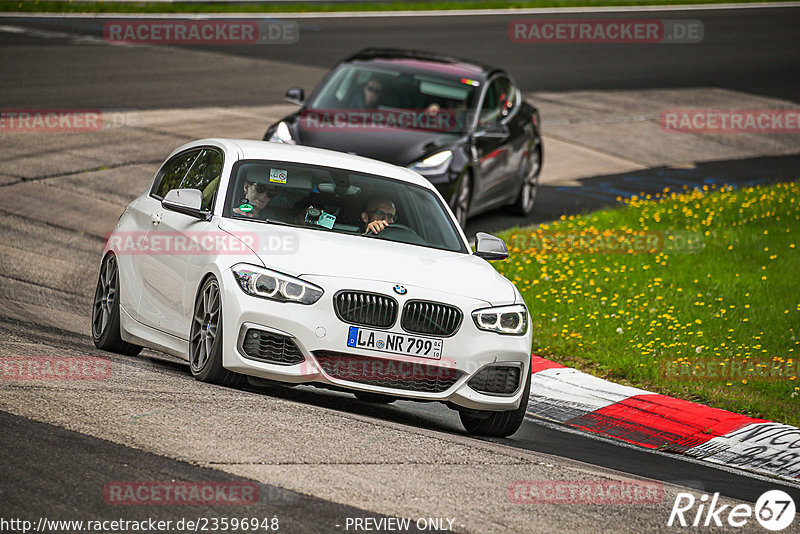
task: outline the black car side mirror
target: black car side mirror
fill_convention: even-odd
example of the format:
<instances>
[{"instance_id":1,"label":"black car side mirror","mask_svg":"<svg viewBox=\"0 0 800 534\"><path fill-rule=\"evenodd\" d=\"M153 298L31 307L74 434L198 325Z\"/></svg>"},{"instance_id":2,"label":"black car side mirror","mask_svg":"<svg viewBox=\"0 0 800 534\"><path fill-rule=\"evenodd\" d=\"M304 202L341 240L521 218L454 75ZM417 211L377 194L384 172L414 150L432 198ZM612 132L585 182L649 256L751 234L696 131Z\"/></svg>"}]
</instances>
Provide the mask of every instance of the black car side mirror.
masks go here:
<instances>
[{"instance_id":1,"label":"black car side mirror","mask_svg":"<svg viewBox=\"0 0 800 534\"><path fill-rule=\"evenodd\" d=\"M473 135L473 139L503 139L510 136L509 128L505 124L499 123L488 123L490 124L479 125L478 129Z\"/></svg>"},{"instance_id":2,"label":"black car side mirror","mask_svg":"<svg viewBox=\"0 0 800 534\"><path fill-rule=\"evenodd\" d=\"M482 232L476 233L476 246L475 255L488 261L501 260L508 258L509 254L505 242L501 239L495 236Z\"/></svg>"},{"instance_id":3,"label":"black car side mirror","mask_svg":"<svg viewBox=\"0 0 800 534\"><path fill-rule=\"evenodd\" d=\"M285 95L285 99L291 103L299 105L303 105L305 100L304 95L304 89L297 87L292 88L288 89Z\"/></svg>"}]
</instances>

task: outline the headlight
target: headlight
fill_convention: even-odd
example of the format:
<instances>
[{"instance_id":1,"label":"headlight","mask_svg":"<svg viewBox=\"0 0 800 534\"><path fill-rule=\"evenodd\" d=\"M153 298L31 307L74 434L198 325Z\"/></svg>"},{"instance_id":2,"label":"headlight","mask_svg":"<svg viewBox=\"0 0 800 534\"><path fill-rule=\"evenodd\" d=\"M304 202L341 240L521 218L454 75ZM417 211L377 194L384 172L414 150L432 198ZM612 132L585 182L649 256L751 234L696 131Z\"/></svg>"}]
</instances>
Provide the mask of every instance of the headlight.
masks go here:
<instances>
[{"instance_id":1,"label":"headlight","mask_svg":"<svg viewBox=\"0 0 800 534\"><path fill-rule=\"evenodd\" d=\"M265 298L282 302L295 302L309 305L315 303L323 295L323 290L317 286L296 278L263 268L245 264L238 264L231 268L234 275L242 290L249 295Z\"/></svg>"},{"instance_id":2,"label":"headlight","mask_svg":"<svg viewBox=\"0 0 800 534\"><path fill-rule=\"evenodd\" d=\"M292 138L291 133L286 123L282 121L278 125L275 131L269 139L270 142L284 143L289 144L296 144L295 140Z\"/></svg>"},{"instance_id":3,"label":"headlight","mask_svg":"<svg viewBox=\"0 0 800 534\"><path fill-rule=\"evenodd\" d=\"M509 335L524 335L527 331L527 322L528 316L527 311L524 305L518 304L477 310L472 313L473 320L479 329Z\"/></svg>"},{"instance_id":4,"label":"headlight","mask_svg":"<svg viewBox=\"0 0 800 534\"><path fill-rule=\"evenodd\" d=\"M421 174L436 175L445 173L448 169L454 153L450 150L444 150L446 151L439 152L409 166L410 169Z\"/></svg>"}]
</instances>

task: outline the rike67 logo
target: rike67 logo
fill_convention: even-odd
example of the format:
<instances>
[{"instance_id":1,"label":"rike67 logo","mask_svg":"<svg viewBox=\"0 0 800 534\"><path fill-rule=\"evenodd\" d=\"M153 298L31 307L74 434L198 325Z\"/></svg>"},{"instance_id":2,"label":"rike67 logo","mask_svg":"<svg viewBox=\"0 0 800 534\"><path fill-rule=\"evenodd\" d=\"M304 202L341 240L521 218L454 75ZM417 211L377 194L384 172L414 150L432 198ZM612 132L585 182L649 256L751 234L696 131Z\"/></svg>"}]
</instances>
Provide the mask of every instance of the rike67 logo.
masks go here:
<instances>
[{"instance_id":1,"label":"rike67 logo","mask_svg":"<svg viewBox=\"0 0 800 534\"><path fill-rule=\"evenodd\" d=\"M757 501L754 508L748 504L739 504L735 506L718 504L719 493L714 493L709 502L709 495L703 494L699 499L690 493L678 493L666 526L717 527L727 526L734 527L744 527L754 517L763 528L772 531L780 531L785 529L794 522L796 511L796 505L791 496L780 490L770 490L761 495Z\"/></svg>"}]
</instances>

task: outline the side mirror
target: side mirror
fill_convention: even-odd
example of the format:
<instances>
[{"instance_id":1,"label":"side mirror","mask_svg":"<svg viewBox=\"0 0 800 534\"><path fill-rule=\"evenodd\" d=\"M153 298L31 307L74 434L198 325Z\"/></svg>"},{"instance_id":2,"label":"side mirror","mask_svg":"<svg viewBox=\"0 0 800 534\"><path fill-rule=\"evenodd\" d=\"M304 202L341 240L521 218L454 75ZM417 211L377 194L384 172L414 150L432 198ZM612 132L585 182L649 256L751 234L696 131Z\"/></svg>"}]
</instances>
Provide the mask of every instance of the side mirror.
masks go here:
<instances>
[{"instance_id":1,"label":"side mirror","mask_svg":"<svg viewBox=\"0 0 800 534\"><path fill-rule=\"evenodd\" d=\"M473 139L503 139L509 137L510 133L509 129L505 124L499 123L489 123L491 124L479 125L477 130L473 135Z\"/></svg>"},{"instance_id":2,"label":"side mirror","mask_svg":"<svg viewBox=\"0 0 800 534\"><path fill-rule=\"evenodd\" d=\"M285 95L285 99L291 103L299 105L303 105L305 100L304 93L304 89L297 87L292 88L288 89Z\"/></svg>"},{"instance_id":3,"label":"side mirror","mask_svg":"<svg viewBox=\"0 0 800 534\"><path fill-rule=\"evenodd\" d=\"M501 260L508 258L509 254L505 242L501 239L495 236L482 232L476 233L476 248L475 255L488 261Z\"/></svg>"},{"instance_id":4,"label":"side mirror","mask_svg":"<svg viewBox=\"0 0 800 534\"><path fill-rule=\"evenodd\" d=\"M202 211L202 205L203 199L202 192L196 189L173 189L168 192L161 203L163 208L188 215L200 219L209 220L211 215L210 212Z\"/></svg>"}]
</instances>

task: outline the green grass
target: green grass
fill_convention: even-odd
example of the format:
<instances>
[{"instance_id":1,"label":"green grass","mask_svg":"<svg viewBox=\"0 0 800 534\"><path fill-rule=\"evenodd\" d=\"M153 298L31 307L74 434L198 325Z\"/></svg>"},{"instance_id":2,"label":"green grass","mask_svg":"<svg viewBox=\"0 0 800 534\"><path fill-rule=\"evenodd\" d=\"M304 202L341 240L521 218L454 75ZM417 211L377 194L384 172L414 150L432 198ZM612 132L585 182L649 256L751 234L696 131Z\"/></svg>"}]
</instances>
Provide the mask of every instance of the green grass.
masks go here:
<instances>
[{"instance_id":1,"label":"green grass","mask_svg":"<svg viewBox=\"0 0 800 534\"><path fill-rule=\"evenodd\" d=\"M762 0L527 0L509 1L487 0L445 2L441 1L400 2L350 3L261 3L211 2L205 3L183 2L173 3L151 2L107 2L27 1L0 1L0 12L92 13L252 13L370 11L443 10L466 9L486 9L609 6L676 5L727 3L756 3Z\"/></svg>"},{"instance_id":2,"label":"green grass","mask_svg":"<svg viewBox=\"0 0 800 534\"><path fill-rule=\"evenodd\" d=\"M509 243L511 257L495 266L517 285L531 312L534 353L607 379L749 415L800 426L800 383L795 375L755 380L677 380L666 375L665 365L694 364L697 360L747 363L757 361L797 364L800 338L800 181L753 188L665 192L657 198L635 198L625 201L625 206L580 216L563 217L556 223L535 228L513 229L500 235ZM702 239L703 248L692 253L596 253L541 249L541 237L553 232L598 236L604 231L689 233Z\"/></svg>"}]
</instances>

